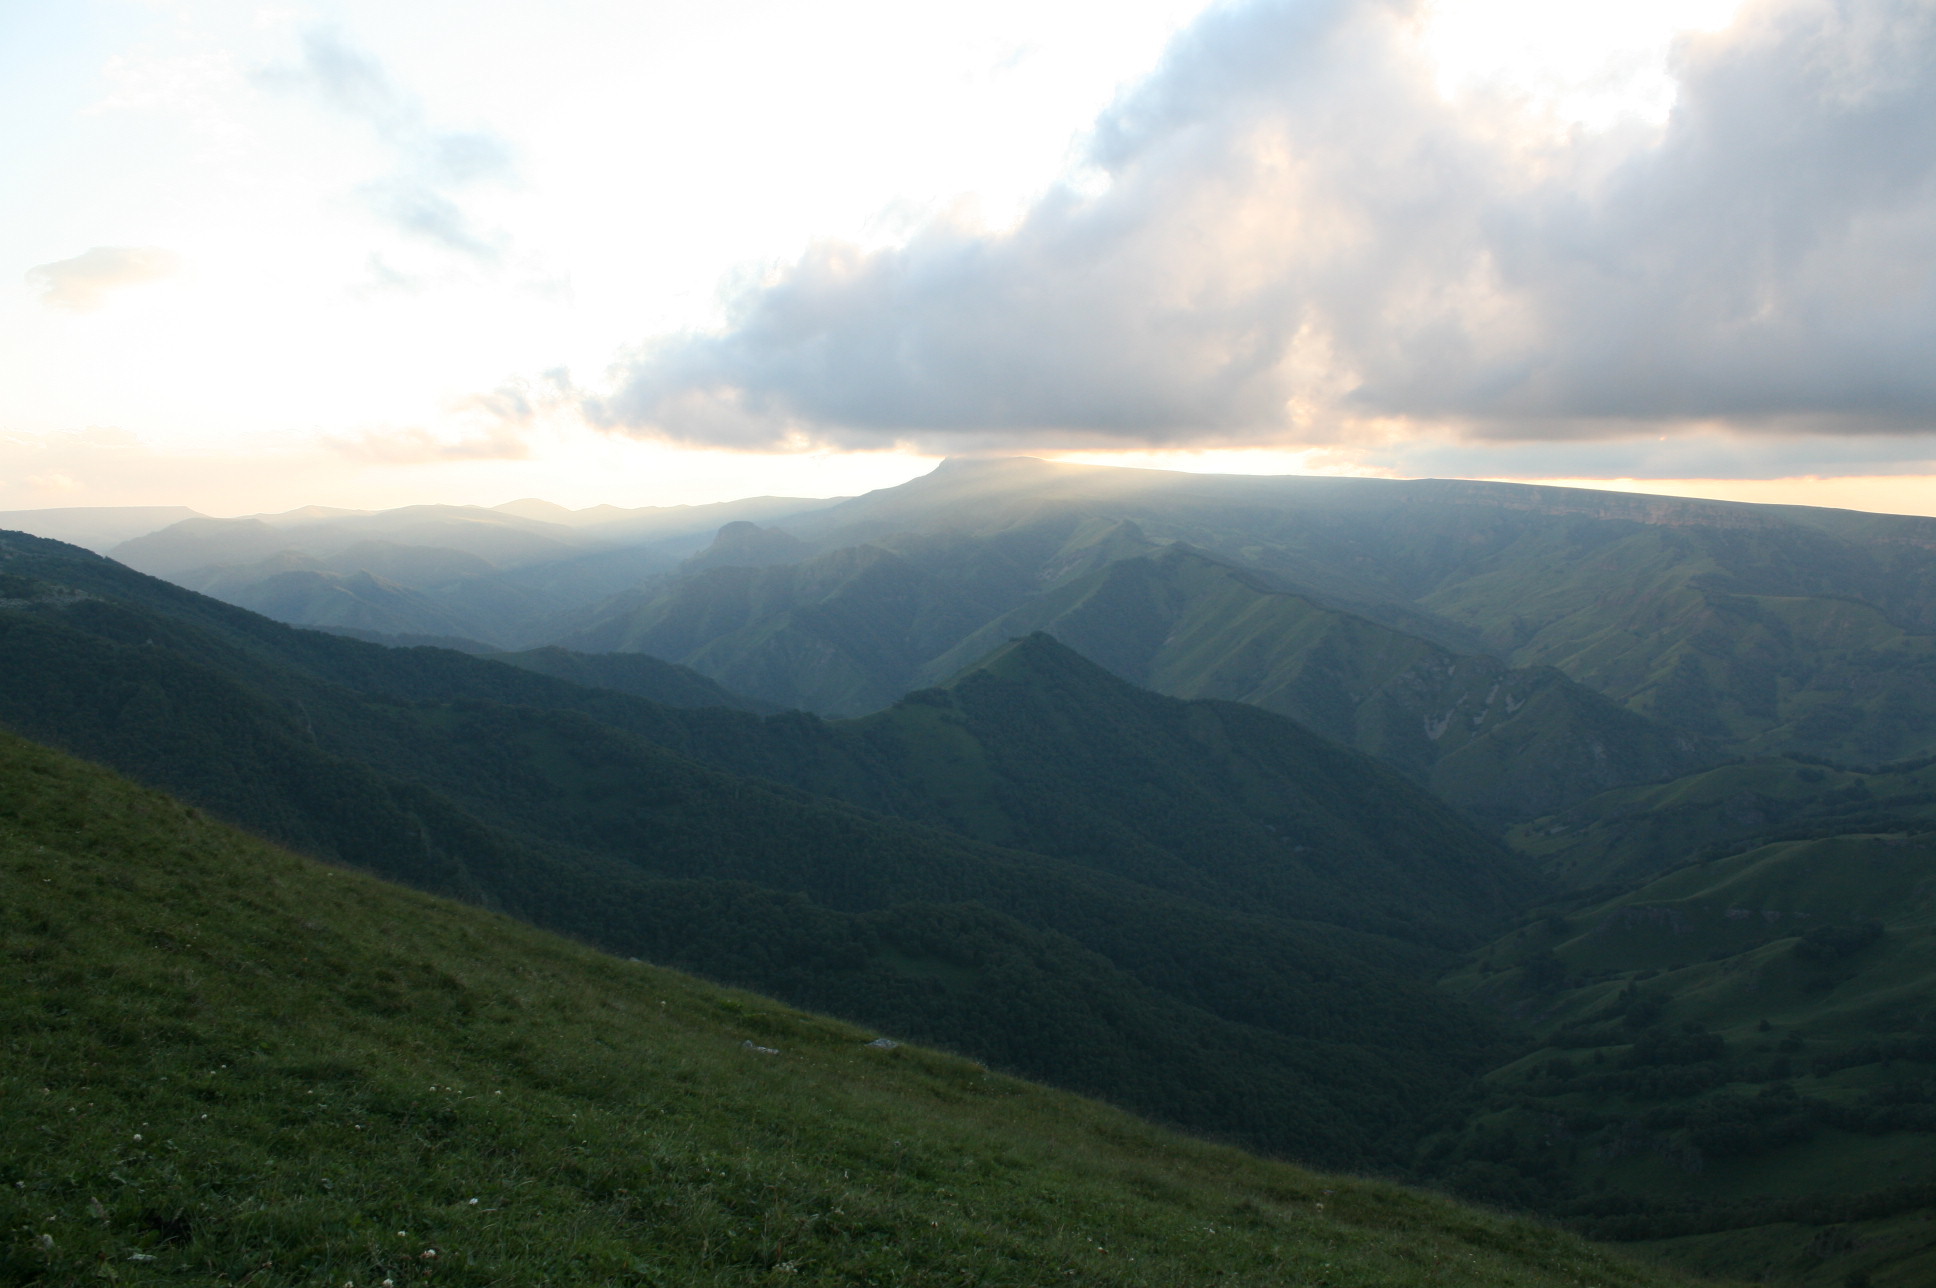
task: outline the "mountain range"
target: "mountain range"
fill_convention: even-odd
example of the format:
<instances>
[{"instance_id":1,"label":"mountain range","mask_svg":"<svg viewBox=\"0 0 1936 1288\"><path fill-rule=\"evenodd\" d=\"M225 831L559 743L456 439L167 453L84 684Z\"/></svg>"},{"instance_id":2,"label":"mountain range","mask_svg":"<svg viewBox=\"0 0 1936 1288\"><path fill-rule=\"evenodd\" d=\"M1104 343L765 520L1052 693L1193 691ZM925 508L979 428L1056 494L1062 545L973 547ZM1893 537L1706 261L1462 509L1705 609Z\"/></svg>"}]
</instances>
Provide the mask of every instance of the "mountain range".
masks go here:
<instances>
[{"instance_id":1,"label":"mountain range","mask_svg":"<svg viewBox=\"0 0 1936 1288\"><path fill-rule=\"evenodd\" d=\"M1874 763L1936 752L1936 693L1929 685L1936 520L1465 482L1195 476L1016 460L955 460L913 483L838 502L775 498L660 511L568 512L524 502L489 510L426 506L366 515L307 512L242 520L187 519L110 547L117 560L293 624L504 650L552 645L583 653L639 653L684 664L747 699L839 716L863 715L947 678L1008 639L1041 629L1131 681L1174 696L1230 698L1283 713L1381 758L1491 826L1525 821L1612 789L1669 778L1743 755L1797 753Z\"/></svg>"},{"instance_id":2,"label":"mountain range","mask_svg":"<svg viewBox=\"0 0 1936 1288\"><path fill-rule=\"evenodd\" d=\"M1936 851L1936 695L1929 687L1936 520L1482 483L1197 475L969 459L902 486L836 502L775 498L667 511L565 511L538 503L215 520L167 513L23 516L93 540L113 557L15 533L0 539L0 722L302 851L985 1062L1255 1150L1421 1182L1633 1243L1700 1271L1800 1284L1920 1284L1936 1268L1930 875Z\"/></svg>"},{"instance_id":3,"label":"mountain range","mask_svg":"<svg viewBox=\"0 0 1936 1288\"><path fill-rule=\"evenodd\" d=\"M308 852L493 906L605 945L958 1048L1188 1125L1330 1163L1395 1164L1410 1138L1498 1040L1484 1016L1446 1003L1429 982L1481 925L1502 924L1529 878L1507 850L1398 775L1267 713L1143 694L1047 640L1001 659L984 684L967 675L956 690L1036 699L1028 721L1005 727L999 696L971 721L946 721L927 694L911 698L912 717L851 730L810 717L680 708L443 649L397 649L292 629L53 542L0 536L10 610L0 615L0 664L21 681L0 692L0 719L18 731L106 763ZM1144 816L1119 821L1130 851L1076 846L1052 830L1067 814L1002 781L1042 756L1064 762L1059 784L1096 817L1110 813L1123 785L1079 767L1082 748L1108 743L1113 719L1210 742L1258 785L1250 794L1224 792L1192 766L1142 758ZM894 726L946 757L972 741L996 772L960 813L914 806L922 768L878 747ZM1271 792L1307 764L1329 776L1334 791Z\"/></svg>"}]
</instances>

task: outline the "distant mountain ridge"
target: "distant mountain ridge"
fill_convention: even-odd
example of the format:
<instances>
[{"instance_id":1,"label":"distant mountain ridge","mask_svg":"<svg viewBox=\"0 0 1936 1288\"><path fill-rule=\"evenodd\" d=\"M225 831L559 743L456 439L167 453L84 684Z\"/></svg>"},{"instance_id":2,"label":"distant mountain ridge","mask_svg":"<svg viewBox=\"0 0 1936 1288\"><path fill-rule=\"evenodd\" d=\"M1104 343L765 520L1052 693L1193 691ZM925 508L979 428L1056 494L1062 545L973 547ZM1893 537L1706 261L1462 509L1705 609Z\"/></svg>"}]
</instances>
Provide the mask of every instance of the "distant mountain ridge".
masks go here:
<instances>
[{"instance_id":1,"label":"distant mountain ridge","mask_svg":"<svg viewBox=\"0 0 1936 1288\"><path fill-rule=\"evenodd\" d=\"M1487 653L1518 673L1550 668L1584 690L1502 745L1502 759L1469 754L1459 772L1432 768L1445 758L1411 739L1355 731L1313 691L1280 708L1388 756L1417 774L1442 773L1439 790L1491 817L1525 817L1613 786L1676 775L1704 757L1790 751L1872 761L1935 752L1936 558L1928 554L1936 519L1457 481L1194 476L1011 460L948 462L928 476L804 516L787 530L827 551L873 545L974 597L994 588L1006 607L910 675L903 654L869 676L869 663L827 637L822 604L789 600L762 618L736 608L732 627L694 638L714 608L698 581L649 587L597 610L603 620L571 637L580 647L653 650L771 699L849 713L897 685L930 682L973 653L1027 629L1074 630L1051 624L1081 577L1105 577L1108 566L1186 548L1249 577L1260 594L1288 594L1406 636L1479 668ZM1237 695L1188 665L1150 671L1141 659L1188 652L1144 637L1169 613L1164 594L1122 619L1093 620L1077 648L1166 693ZM892 600L843 594L837 614L857 620L892 609ZM798 687L832 662L854 676L836 691ZM936 615L904 591L900 623ZM1358 709L1370 695L1344 687L1330 703ZM1404 722L1437 729L1454 703ZM1273 647L1290 652L1297 632L1286 623ZM983 575L996 564L1012 574L1004 587Z\"/></svg>"},{"instance_id":2,"label":"distant mountain ridge","mask_svg":"<svg viewBox=\"0 0 1936 1288\"><path fill-rule=\"evenodd\" d=\"M196 520L127 544L118 552L139 565L289 621L382 634L473 638L500 648L640 652L683 664L754 700L848 717L880 709L1015 635L1045 628L1126 676L1172 694L1263 702L1377 754L1489 822L1519 822L1612 789L1674 776L1733 755L1808 754L1871 763L1936 752L1936 519L1471 481L1191 475L1016 459L946 461L929 476L836 503L774 499L636 512L512 503L494 510L423 506L376 514L308 512L233 521ZM1126 595L1127 565L1189 550L1249 581L1258 605L1224 622L1272 660L1146 638L1163 621L1216 635L1209 604L1169 605L1192 592L1149 586L1119 624L1069 600L1086 577ZM1371 659L1404 654L1432 663L1381 670ZM1286 595L1311 607L1288 615Z\"/></svg>"}]
</instances>

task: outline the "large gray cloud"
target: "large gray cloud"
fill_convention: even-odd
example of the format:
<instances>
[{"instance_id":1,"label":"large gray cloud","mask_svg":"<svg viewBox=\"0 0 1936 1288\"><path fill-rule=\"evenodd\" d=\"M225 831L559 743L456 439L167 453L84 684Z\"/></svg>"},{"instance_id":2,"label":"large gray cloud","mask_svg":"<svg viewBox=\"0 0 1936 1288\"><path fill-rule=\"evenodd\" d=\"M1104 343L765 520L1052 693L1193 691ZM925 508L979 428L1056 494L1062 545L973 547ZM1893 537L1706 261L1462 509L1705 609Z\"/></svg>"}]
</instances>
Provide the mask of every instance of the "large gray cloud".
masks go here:
<instances>
[{"instance_id":1,"label":"large gray cloud","mask_svg":"<svg viewBox=\"0 0 1936 1288\"><path fill-rule=\"evenodd\" d=\"M606 427L681 440L765 448L808 439L856 447L903 441L952 451L981 446L1349 441L1425 421L1491 439L1591 438L1698 422L1793 433L1900 433L1936 423L1936 7L1927 0L1751 0L1731 29L1680 46L1678 104L1663 129L1537 137L1501 128L1497 113L1446 104L1407 33L1409 0L1265 0L1214 10L1179 40L1158 72L1097 123L1092 158L1108 181L1099 195L1055 190L1013 230L991 235L937 222L902 247L870 253L825 244L739 299L723 333L660 339L632 356L590 414Z\"/></svg>"}]
</instances>

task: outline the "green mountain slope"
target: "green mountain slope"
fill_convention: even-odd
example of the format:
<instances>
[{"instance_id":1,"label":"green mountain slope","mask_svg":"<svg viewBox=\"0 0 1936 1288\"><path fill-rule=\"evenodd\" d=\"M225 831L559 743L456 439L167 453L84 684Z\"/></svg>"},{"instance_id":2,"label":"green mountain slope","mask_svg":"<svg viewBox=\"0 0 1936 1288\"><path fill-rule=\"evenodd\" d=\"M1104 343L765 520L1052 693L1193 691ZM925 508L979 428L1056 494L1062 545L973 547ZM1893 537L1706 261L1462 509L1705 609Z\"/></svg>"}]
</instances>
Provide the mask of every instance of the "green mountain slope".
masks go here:
<instances>
[{"instance_id":1,"label":"green mountain slope","mask_svg":"<svg viewBox=\"0 0 1936 1288\"><path fill-rule=\"evenodd\" d=\"M1321 1176L1168 1135L1116 1112L917 1048L878 1049L862 1031L582 948L483 913L293 857L93 769L0 735L0 1104L0 1278L10 1283L491 1284L1277 1284L1293 1280L1345 1285L1666 1285L1678 1281L1555 1232L1378 1185Z\"/></svg>"},{"instance_id":2,"label":"green mountain slope","mask_svg":"<svg viewBox=\"0 0 1936 1288\"><path fill-rule=\"evenodd\" d=\"M675 582L661 592L626 597L605 608L598 622L561 642L575 651L648 653L693 667L734 691L781 705L834 714L856 714L879 708L909 690L921 666L1005 606L875 545L839 549L803 563L763 567L721 566Z\"/></svg>"},{"instance_id":3,"label":"green mountain slope","mask_svg":"<svg viewBox=\"0 0 1936 1288\"><path fill-rule=\"evenodd\" d=\"M584 686L610 690L675 707L720 707L764 713L777 711L772 704L742 697L693 670L645 654L627 653L583 654L553 646L512 653L490 654L493 660Z\"/></svg>"},{"instance_id":4,"label":"green mountain slope","mask_svg":"<svg viewBox=\"0 0 1936 1288\"><path fill-rule=\"evenodd\" d=\"M1806 759L1772 758L1736 763L1664 783L1609 792L1551 816L1519 826L1509 834L1511 842L1562 887L1578 889L1643 881L1697 857L1711 857L1765 840L1924 830L1936 822L1936 764L1920 761L1867 772Z\"/></svg>"},{"instance_id":5,"label":"green mountain slope","mask_svg":"<svg viewBox=\"0 0 1936 1288\"><path fill-rule=\"evenodd\" d=\"M1527 869L1449 808L1387 768L1282 717L1239 704L1165 698L1124 682L1043 634L1007 644L941 688L915 692L881 713L829 722L799 712L763 721L725 712L697 713L657 724L644 735L701 762L957 832L971 839L1048 854L1221 906L1353 926L1415 942L1464 947L1539 892Z\"/></svg>"},{"instance_id":6,"label":"green mountain slope","mask_svg":"<svg viewBox=\"0 0 1936 1288\"><path fill-rule=\"evenodd\" d=\"M1187 548L1173 548L1155 555L1119 560L1040 596L970 636L936 665L943 668L965 661L997 639L1024 630L1044 630L1126 678L1167 694L1241 701L1283 714L1389 762L1476 815L1497 820L1542 813L1618 785L1684 772L1700 762L1695 741L1637 717L1547 668L1513 670L1487 655L1458 655L1423 639L1264 585L1256 576Z\"/></svg>"},{"instance_id":7,"label":"green mountain slope","mask_svg":"<svg viewBox=\"0 0 1936 1288\"><path fill-rule=\"evenodd\" d=\"M1441 1180L1470 1195L1551 1212L1603 1237L1651 1241L1684 1263L1800 1285L1924 1284L1936 1273L1936 857L1936 835L1925 823L1914 832L1860 833L1754 844L1673 869L1618 895L1577 900L1496 943L1451 982L1456 992L1521 1014L1535 1030L1534 1049L1491 1075L1466 1127L1427 1146L1428 1165Z\"/></svg>"},{"instance_id":8,"label":"green mountain slope","mask_svg":"<svg viewBox=\"0 0 1936 1288\"><path fill-rule=\"evenodd\" d=\"M1870 763L1936 752L1936 671L1936 520L1789 506L1764 506L1495 483L1425 480L1212 477L1011 460L948 462L934 474L821 511L793 528L824 545L882 538L887 532L940 532L986 539L1045 522L1131 523L1154 545L1188 543L1225 561L1459 653L1492 652L1516 668L1548 666L1637 712L1748 753L1796 751Z\"/></svg>"},{"instance_id":9,"label":"green mountain slope","mask_svg":"<svg viewBox=\"0 0 1936 1288\"><path fill-rule=\"evenodd\" d=\"M0 610L0 667L20 682L0 687L0 721L128 770L279 840L434 890L460 895L625 952L652 957L967 1051L1177 1121L1313 1159L1393 1162L1494 1044L1489 1027L1424 984L1431 955L1413 943L1201 899L1053 856L999 848L699 764L649 740L694 727L763 728L759 720L731 711L685 712L438 649L391 650L280 626L52 543L0 536L10 606Z\"/></svg>"},{"instance_id":10,"label":"green mountain slope","mask_svg":"<svg viewBox=\"0 0 1936 1288\"><path fill-rule=\"evenodd\" d=\"M1931 584L1930 560L1883 540L1863 546L1808 527L1770 525L1761 530L1651 527L1625 533L1596 533L1591 555L1557 531L1499 558L1500 566L1435 593L1423 602L1437 611L1480 629L1519 663L1553 665L1638 710L1751 751L1795 750L1859 760L1886 760L1936 751L1930 716L1936 709L1936 638L1923 593ZM1528 578L1527 564L1542 558L1556 566L1536 582Z\"/></svg>"},{"instance_id":11,"label":"green mountain slope","mask_svg":"<svg viewBox=\"0 0 1936 1288\"><path fill-rule=\"evenodd\" d=\"M399 634L452 633L516 648L553 641L584 651L635 650L694 666L737 693L829 714L862 714L947 675L1011 636L1046 625L1037 598L1111 563L1189 546L1320 608L1456 658L1460 702L1493 692L1488 670L1526 677L1550 668L1621 707L1732 754L1804 753L1872 764L1936 751L1936 520L1467 481L1221 477L1017 461L949 461L920 480L786 517L784 532L735 528L709 559L793 566L674 572L705 540L591 550L605 530L449 507L271 522L194 520L128 544L126 557L169 576L230 578L221 594L273 612ZM1482 733L1488 751L1465 756L1446 788L1519 819L1580 797L1552 794L1557 779L1605 788L1687 769L1658 754L1659 730L1613 719L1571 694L1524 740ZM366 572L428 595L430 606L308 582L267 587L261 574L233 567L295 548L311 552L337 573ZM1377 736L1415 777L1444 758L1408 717ZM498 570L430 587L418 577L459 549L489 558ZM1306 692L1291 707L1337 734L1351 721ZM1099 622L1100 647L1136 651ZM423 625L426 606L466 624ZM1359 646L1358 630L1333 631L1345 649ZM1610 762L1580 753L1598 743Z\"/></svg>"},{"instance_id":12,"label":"green mountain slope","mask_svg":"<svg viewBox=\"0 0 1936 1288\"><path fill-rule=\"evenodd\" d=\"M1385 767L1280 717L1239 704L1164 698L1124 682L1043 634L1005 645L939 689L917 692L882 713L825 726L825 751L794 751L791 782L991 842L1052 854L1222 906L1320 920L1407 937L1464 944L1473 926L1496 924L1537 893L1536 882L1456 813Z\"/></svg>"}]
</instances>

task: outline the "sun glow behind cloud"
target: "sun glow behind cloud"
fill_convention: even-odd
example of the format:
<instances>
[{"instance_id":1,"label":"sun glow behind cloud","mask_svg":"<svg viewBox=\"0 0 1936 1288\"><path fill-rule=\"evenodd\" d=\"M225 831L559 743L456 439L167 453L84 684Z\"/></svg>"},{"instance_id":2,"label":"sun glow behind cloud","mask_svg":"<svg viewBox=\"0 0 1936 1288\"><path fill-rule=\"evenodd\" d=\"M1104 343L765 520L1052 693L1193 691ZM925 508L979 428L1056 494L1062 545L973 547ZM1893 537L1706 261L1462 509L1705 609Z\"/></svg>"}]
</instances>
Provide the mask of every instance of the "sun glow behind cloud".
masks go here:
<instances>
[{"instance_id":1,"label":"sun glow behind cloud","mask_svg":"<svg viewBox=\"0 0 1936 1288\"><path fill-rule=\"evenodd\" d=\"M1422 23L1422 41L1434 63L1438 87L1449 99L1480 92L1520 97L1540 115L1566 125L1607 128L1629 120L1659 122L1671 108L1676 88L1668 68L1674 42L1688 33L1718 31L1729 25L1744 0L1631 0L1627 3L1556 4L1546 0L1439 0L1427 7Z\"/></svg>"},{"instance_id":2,"label":"sun glow behind cloud","mask_svg":"<svg viewBox=\"0 0 1936 1288\"><path fill-rule=\"evenodd\" d=\"M1099 173L1084 160L1093 121L1161 64L1166 43L1205 7L1197 0L940 7L848 0L807 7L756 0L672 9L580 0L544 7L342 0L269 9L234 0L181 8L109 4L93 42L74 56L66 122L30 149L0 200L0 242L21 250L0 303L0 432L37 443L32 459L0 444L0 506L45 502L30 480L60 480L66 503L178 499L47 454L81 425L117 425L159 459L233 460L222 477L305 476L339 505L410 493L485 500L549 487L564 501L670 499L683 485L716 497L730 459L768 491L794 458L817 485L843 492L925 468L934 449L771 457L611 439L575 420L568 398L527 417L491 420L493 391L562 373L577 391L608 387L608 368L643 344L730 327L738 288L777 280L813 246L837 241L861 255L891 250L946 226L971 241L1013 232L1061 181L1094 198ZM1729 26L1734 0L1539 5L1507 0L1442 0L1413 9L1412 27L1440 95L1528 138L1660 130L1673 100L1677 40ZM92 314L54 316L22 274L82 257L89 247L147 247L188 267L164 283L101 295ZM1183 458L1281 462L1291 468L1391 474L1444 466L1451 455L1403 457L1384 443L1192 448ZM53 94L45 75L36 103L0 87L0 119L25 120ZM452 168L451 141L491 165ZM1496 475L1473 451L1457 467ZM1012 443L1044 454L1079 444Z\"/></svg>"}]
</instances>

